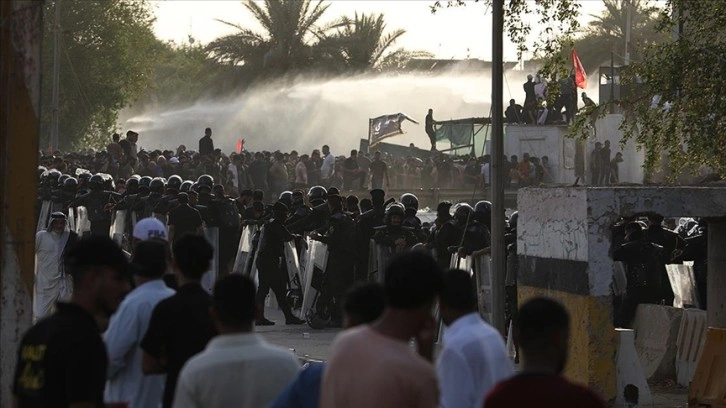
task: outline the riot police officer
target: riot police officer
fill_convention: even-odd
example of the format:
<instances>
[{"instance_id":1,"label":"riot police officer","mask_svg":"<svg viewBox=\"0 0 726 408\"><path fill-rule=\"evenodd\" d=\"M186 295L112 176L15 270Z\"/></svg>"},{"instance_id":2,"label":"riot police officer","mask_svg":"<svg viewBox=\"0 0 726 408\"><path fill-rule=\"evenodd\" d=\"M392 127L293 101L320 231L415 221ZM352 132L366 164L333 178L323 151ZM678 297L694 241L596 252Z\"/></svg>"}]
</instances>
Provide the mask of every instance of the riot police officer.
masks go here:
<instances>
[{"instance_id":1,"label":"riot police officer","mask_svg":"<svg viewBox=\"0 0 726 408\"><path fill-rule=\"evenodd\" d=\"M110 232L111 220L111 214L109 205L113 205L121 197L114 192L105 190L105 183L103 178L99 173L91 177L89 181L89 186L90 192L73 200L69 205L70 207L85 206L88 211L88 218L90 222L90 226L91 234L108 236Z\"/></svg>"},{"instance_id":2,"label":"riot police officer","mask_svg":"<svg viewBox=\"0 0 726 408\"><path fill-rule=\"evenodd\" d=\"M290 231L294 233L301 233L324 229L327 225L329 212L326 202L328 195L327 190L321 186L313 186L308 192L308 200L312 208L310 212L299 220L289 224Z\"/></svg>"},{"instance_id":3,"label":"riot police officer","mask_svg":"<svg viewBox=\"0 0 726 408\"><path fill-rule=\"evenodd\" d=\"M390 248L393 253L400 253L412 247L418 242L416 237L413 232L413 228L403 225L403 221L405 216L405 211L403 205L397 203L393 203L388 206L385 213L384 225L375 228L374 240L377 245L381 245ZM384 268L380 264L378 268Z\"/></svg>"},{"instance_id":4,"label":"riot police officer","mask_svg":"<svg viewBox=\"0 0 726 408\"><path fill-rule=\"evenodd\" d=\"M368 276L368 264L370 248L370 241L375 233L375 228L384 225L385 209L385 192L380 189L374 189L370 191L373 208L362 213L359 218L356 227L356 244L358 249L356 267L356 280L366 280Z\"/></svg>"},{"instance_id":5,"label":"riot police officer","mask_svg":"<svg viewBox=\"0 0 726 408\"><path fill-rule=\"evenodd\" d=\"M326 270L327 285L322 290L316 306L316 311L322 310L326 304L330 308L331 326L338 327L342 324L341 315L341 307L344 294L354 281L354 272L356 252L355 233L355 223L343 210L341 197L337 195L328 196L328 204L330 215L329 225L324 234L312 234L311 238L327 244L328 250L328 260Z\"/></svg>"},{"instance_id":6,"label":"riot police officer","mask_svg":"<svg viewBox=\"0 0 726 408\"><path fill-rule=\"evenodd\" d=\"M259 274L259 284L256 301L258 306L258 314L256 320L256 324L261 326L274 325L274 323L264 317L264 301L271 288L285 316L286 324L301 324L305 322L294 316L286 297L286 284L288 276L283 267L284 253L284 243L291 240L295 237L288 231L283 222L287 215L288 208L282 203L278 201L273 206L273 218L264 224L264 231L261 235L258 252L257 267Z\"/></svg>"},{"instance_id":7,"label":"riot police officer","mask_svg":"<svg viewBox=\"0 0 726 408\"><path fill-rule=\"evenodd\" d=\"M445 201L438 204L437 209L437 218L429 236L429 240L425 247L433 250L437 263L442 270L449 269L451 257L448 247L457 246L460 244L462 234L450 213L452 203Z\"/></svg>"}]
</instances>

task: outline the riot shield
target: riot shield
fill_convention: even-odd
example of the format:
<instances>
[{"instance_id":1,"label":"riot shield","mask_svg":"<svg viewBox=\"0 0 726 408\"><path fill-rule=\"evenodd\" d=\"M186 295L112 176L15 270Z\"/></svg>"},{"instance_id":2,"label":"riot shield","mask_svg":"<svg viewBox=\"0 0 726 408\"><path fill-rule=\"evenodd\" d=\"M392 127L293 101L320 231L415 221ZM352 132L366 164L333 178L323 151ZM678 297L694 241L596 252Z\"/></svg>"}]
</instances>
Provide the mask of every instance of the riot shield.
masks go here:
<instances>
[{"instance_id":1,"label":"riot shield","mask_svg":"<svg viewBox=\"0 0 726 408\"><path fill-rule=\"evenodd\" d=\"M302 306L301 301L303 294L301 268L294 239L293 241L286 242L284 246L285 256L285 261L288 273L288 290L287 292L288 304L294 309L298 308Z\"/></svg>"},{"instance_id":2,"label":"riot shield","mask_svg":"<svg viewBox=\"0 0 726 408\"><path fill-rule=\"evenodd\" d=\"M75 232L76 230L76 224L75 209L71 206L68 210L68 224L69 230Z\"/></svg>"},{"instance_id":3,"label":"riot shield","mask_svg":"<svg viewBox=\"0 0 726 408\"><path fill-rule=\"evenodd\" d=\"M307 238L306 263L304 271L303 301L299 316L302 319L307 319L308 313L312 313L313 306L318 296L318 291L313 285L313 279L316 274L321 275L325 273L325 268L327 265L328 254L327 245Z\"/></svg>"},{"instance_id":4,"label":"riot shield","mask_svg":"<svg viewBox=\"0 0 726 408\"><path fill-rule=\"evenodd\" d=\"M490 256L482 256L473 260L475 284L477 289L478 305L478 309L483 319L490 323L492 322L492 315L493 311L492 306L492 287L491 264L491 260Z\"/></svg>"},{"instance_id":5,"label":"riot shield","mask_svg":"<svg viewBox=\"0 0 726 408\"><path fill-rule=\"evenodd\" d=\"M376 257L377 271L376 281L382 285L385 283L385 270L392 256L392 252L391 248L380 244L377 244L371 249L375 250Z\"/></svg>"},{"instance_id":6,"label":"riot shield","mask_svg":"<svg viewBox=\"0 0 726 408\"><path fill-rule=\"evenodd\" d=\"M254 235L260 228L256 226L250 225L245 227L241 235L235 260L232 271L232 273L241 274L245 273L245 266L252 250L253 250L253 239Z\"/></svg>"},{"instance_id":7,"label":"riot shield","mask_svg":"<svg viewBox=\"0 0 726 408\"><path fill-rule=\"evenodd\" d=\"M41 202L41 207L38 219L37 227L36 232L47 229L48 227L48 222L50 214L51 204L50 200L45 200Z\"/></svg>"},{"instance_id":8,"label":"riot shield","mask_svg":"<svg viewBox=\"0 0 726 408\"><path fill-rule=\"evenodd\" d=\"M110 230L110 237L121 247L123 243L123 237L125 229L127 210L117 210Z\"/></svg>"},{"instance_id":9,"label":"riot shield","mask_svg":"<svg viewBox=\"0 0 726 408\"><path fill-rule=\"evenodd\" d=\"M204 233L207 240L212 246L214 250L214 254L210 265L210 269L202 276L201 283L202 286L207 292L212 293L213 288L218 276L219 245L219 232L218 227L206 227Z\"/></svg>"},{"instance_id":10,"label":"riot shield","mask_svg":"<svg viewBox=\"0 0 726 408\"><path fill-rule=\"evenodd\" d=\"M77 228L76 233L81 237L85 235L90 234L90 222L88 218L88 212L85 206L77 207L78 217L78 221L76 227Z\"/></svg>"},{"instance_id":11,"label":"riot shield","mask_svg":"<svg viewBox=\"0 0 726 408\"><path fill-rule=\"evenodd\" d=\"M376 242L372 239L370 239L368 255L368 280L372 282L377 280L378 266L377 262L378 262L376 247Z\"/></svg>"},{"instance_id":12,"label":"riot shield","mask_svg":"<svg viewBox=\"0 0 726 408\"><path fill-rule=\"evenodd\" d=\"M685 262L682 264L670 264L666 265L667 274L674 294L674 301L673 306L678 308L691 307L699 308L700 302L698 295L693 267L693 262Z\"/></svg>"}]
</instances>

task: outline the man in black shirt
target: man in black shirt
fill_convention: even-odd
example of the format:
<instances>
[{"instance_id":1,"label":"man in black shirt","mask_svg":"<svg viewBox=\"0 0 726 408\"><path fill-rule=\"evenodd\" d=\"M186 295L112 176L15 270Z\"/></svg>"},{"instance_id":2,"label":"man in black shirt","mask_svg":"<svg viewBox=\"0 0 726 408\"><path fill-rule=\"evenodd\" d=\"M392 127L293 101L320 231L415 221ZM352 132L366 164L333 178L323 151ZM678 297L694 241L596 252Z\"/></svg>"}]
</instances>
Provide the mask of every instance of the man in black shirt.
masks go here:
<instances>
[{"instance_id":1,"label":"man in black shirt","mask_svg":"<svg viewBox=\"0 0 726 408\"><path fill-rule=\"evenodd\" d=\"M374 155L374 159L370 166L371 181L371 185L373 190L380 189L384 188L383 182L385 177L386 187L390 186L389 178L387 172L388 167L386 163L381 160L381 151L376 151Z\"/></svg>"},{"instance_id":2,"label":"man in black shirt","mask_svg":"<svg viewBox=\"0 0 726 408\"><path fill-rule=\"evenodd\" d=\"M343 172L344 190L351 190L354 188L353 184L355 180L359 178L361 174L360 168L358 163L357 152L356 150L351 150L350 157L346 159L343 165Z\"/></svg>"},{"instance_id":3,"label":"man in black shirt","mask_svg":"<svg viewBox=\"0 0 726 408\"><path fill-rule=\"evenodd\" d=\"M426 117L425 118L425 130L431 142L431 151L436 151L436 135L435 131L434 126L436 122L433 118L433 109L429 109Z\"/></svg>"},{"instance_id":4,"label":"man in black shirt","mask_svg":"<svg viewBox=\"0 0 726 408\"><path fill-rule=\"evenodd\" d=\"M184 235L173 244L174 265L179 283L179 288L176 294L163 300L154 308L147 331L141 343L141 347L144 352L142 363L143 374L149 375L167 373L163 401L163 408L171 408L179 372L187 360L204 349L209 340L218 333L209 314L209 308L211 304L211 297L200 285L202 275L209 269L214 250L204 237L195 235Z\"/></svg>"},{"instance_id":5,"label":"man in black shirt","mask_svg":"<svg viewBox=\"0 0 726 408\"><path fill-rule=\"evenodd\" d=\"M188 195L185 193L178 193L177 198L179 205L170 211L168 221L169 231L168 235L169 241L174 242L186 234L193 234L202 235L202 219L199 211L188 204Z\"/></svg>"},{"instance_id":6,"label":"man in black shirt","mask_svg":"<svg viewBox=\"0 0 726 408\"><path fill-rule=\"evenodd\" d=\"M64 258L66 271L73 276L74 290L70 303L58 303L58 312L40 321L26 333L19 347L13 389L14 407L42 407L103 406L103 396L107 371L107 354L100 333L105 330L109 320L130 288L127 272L127 261L122 251L109 237L93 236L80 240L65 253Z\"/></svg>"},{"instance_id":7,"label":"man in black shirt","mask_svg":"<svg viewBox=\"0 0 726 408\"><path fill-rule=\"evenodd\" d=\"M205 128L205 135L199 141L199 154L203 156L212 156L214 152L214 145L213 141L211 137L212 136L212 132L211 128Z\"/></svg>"}]
</instances>

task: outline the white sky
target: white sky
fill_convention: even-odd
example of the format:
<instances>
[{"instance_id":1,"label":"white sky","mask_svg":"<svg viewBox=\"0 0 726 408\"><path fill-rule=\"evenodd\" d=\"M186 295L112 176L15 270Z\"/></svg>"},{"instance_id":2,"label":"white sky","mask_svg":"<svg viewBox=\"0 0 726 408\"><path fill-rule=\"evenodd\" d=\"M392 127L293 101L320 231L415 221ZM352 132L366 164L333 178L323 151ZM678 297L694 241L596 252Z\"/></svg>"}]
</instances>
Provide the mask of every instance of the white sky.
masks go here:
<instances>
[{"instance_id":1,"label":"white sky","mask_svg":"<svg viewBox=\"0 0 726 408\"><path fill-rule=\"evenodd\" d=\"M491 12L483 4L471 2L464 7L444 8L432 16L429 6L435 2L428 0L387 1L333 0L329 9L323 17L323 22L334 20L343 15L351 15L355 12L364 13L383 13L389 30L402 28L406 31L393 48L403 47L410 50L422 50L432 52L437 58L450 59L477 58L491 60ZM215 1L171 0L152 1L157 19L154 29L159 38L184 44L190 34L198 41L205 44L221 36L234 32L233 28L216 21L221 19L255 29L259 27L240 1L232 0ZM602 0L581 0L581 25L585 26L591 19L590 14L598 14L603 10ZM508 40L505 32L505 60L516 61L516 49Z\"/></svg>"}]
</instances>

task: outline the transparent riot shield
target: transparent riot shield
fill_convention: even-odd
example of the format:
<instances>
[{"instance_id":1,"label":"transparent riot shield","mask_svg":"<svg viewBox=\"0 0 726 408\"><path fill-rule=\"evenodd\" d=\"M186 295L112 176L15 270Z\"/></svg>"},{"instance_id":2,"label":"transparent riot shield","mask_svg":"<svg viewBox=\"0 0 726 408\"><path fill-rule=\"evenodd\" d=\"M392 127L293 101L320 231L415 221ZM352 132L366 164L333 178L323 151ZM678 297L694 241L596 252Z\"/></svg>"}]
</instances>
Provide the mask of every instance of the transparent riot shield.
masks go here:
<instances>
[{"instance_id":1,"label":"transparent riot shield","mask_svg":"<svg viewBox=\"0 0 726 408\"><path fill-rule=\"evenodd\" d=\"M328 255L327 245L320 242L308 239L308 246L307 263L305 269L305 277L302 306L299 317L302 319L306 319L309 313L312 313L314 303L317 298L318 291L313 285L313 279L317 273L324 274L326 270Z\"/></svg>"},{"instance_id":2,"label":"transparent riot shield","mask_svg":"<svg viewBox=\"0 0 726 408\"><path fill-rule=\"evenodd\" d=\"M679 308L690 307L699 308L700 303L693 268L693 262L685 262L682 264L670 264L666 265L667 274L674 294L674 301L673 306Z\"/></svg>"},{"instance_id":3,"label":"transparent riot shield","mask_svg":"<svg viewBox=\"0 0 726 408\"><path fill-rule=\"evenodd\" d=\"M377 281L378 277L377 278L378 270L378 263L376 245L375 241L372 239L370 239L368 255L368 280L372 282Z\"/></svg>"},{"instance_id":4,"label":"transparent riot shield","mask_svg":"<svg viewBox=\"0 0 726 408\"><path fill-rule=\"evenodd\" d=\"M210 265L210 269L203 275L201 281L202 287L210 293L212 292L214 285L218 277L219 243L219 232L218 227L207 227L205 230L205 237L212 246L214 250L214 254Z\"/></svg>"},{"instance_id":5,"label":"transparent riot shield","mask_svg":"<svg viewBox=\"0 0 726 408\"><path fill-rule=\"evenodd\" d=\"M121 247L123 243L123 239L126 223L127 210L116 210L114 218L110 231L110 237Z\"/></svg>"},{"instance_id":6,"label":"transparent riot shield","mask_svg":"<svg viewBox=\"0 0 726 408\"><path fill-rule=\"evenodd\" d=\"M490 323L492 322L492 313L494 312L492 308L492 285L491 264L491 260L490 256L482 256L473 260L473 269L477 291L478 301L478 309L483 319Z\"/></svg>"},{"instance_id":7,"label":"transparent riot shield","mask_svg":"<svg viewBox=\"0 0 726 408\"><path fill-rule=\"evenodd\" d=\"M85 206L77 207L78 216L77 229L76 231L78 235L82 237L82 236L90 234L90 222L88 218L88 212Z\"/></svg>"},{"instance_id":8,"label":"transparent riot shield","mask_svg":"<svg viewBox=\"0 0 726 408\"><path fill-rule=\"evenodd\" d=\"M76 221L75 210L72 206L68 210L68 224L69 230L75 232L76 230Z\"/></svg>"},{"instance_id":9,"label":"transparent riot shield","mask_svg":"<svg viewBox=\"0 0 726 408\"><path fill-rule=\"evenodd\" d=\"M392 252L391 248L380 244L376 244L373 248L375 251L376 256L377 272L376 281L382 285L385 283L385 270L392 256Z\"/></svg>"},{"instance_id":10,"label":"transparent riot shield","mask_svg":"<svg viewBox=\"0 0 726 408\"><path fill-rule=\"evenodd\" d=\"M253 248L253 239L254 235L259 229L259 227L250 225L245 227L241 235L235 260L232 271L232 273L240 274L244 273L247 260Z\"/></svg>"},{"instance_id":11,"label":"transparent riot shield","mask_svg":"<svg viewBox=\"0 0 726 408\"><path fill-rule=\"evenodd\" d=\"M42 201L37 224L36 232L47 229L48 227L48 222L50 214L51 202L47 200Z\"/></svg>"},{"instance_id":12,"label":"transparent riot shield","mask_svg":"<svg viewBox=\"0 0 726 408\"><path fill-rule=\"evenodd\" d=\"M285 255L285 259L288 275L288 289L286 293L288 303L292 309L299 309L302 305L302 298L303 294L301 268L294 239L293 241L286 242L284 246Z\"/></svg>"}]
</instances>

